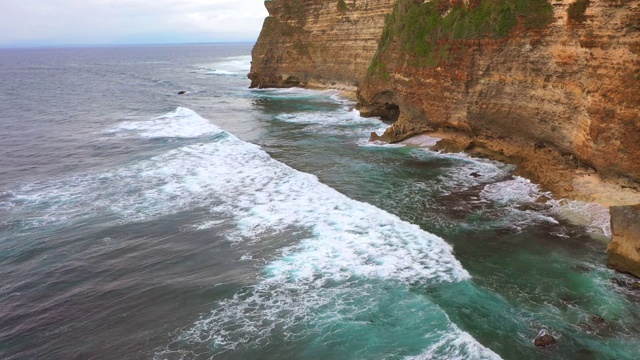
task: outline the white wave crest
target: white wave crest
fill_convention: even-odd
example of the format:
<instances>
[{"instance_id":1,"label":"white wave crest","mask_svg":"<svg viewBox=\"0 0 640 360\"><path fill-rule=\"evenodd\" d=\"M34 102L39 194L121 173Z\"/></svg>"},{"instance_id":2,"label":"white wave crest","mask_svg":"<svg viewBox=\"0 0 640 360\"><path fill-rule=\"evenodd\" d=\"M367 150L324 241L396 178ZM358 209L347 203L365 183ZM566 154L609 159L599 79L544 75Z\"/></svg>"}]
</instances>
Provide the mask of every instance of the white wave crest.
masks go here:
<instances>
[{"instance_id":1,"label":"white wave crest","mask_svg":"<svg viewBox=\"0 0 640 360\"><path fill-rule=\"evenodd\" d=\"M250 71L251 61L251 56L236 56L232 57L228 57L214 63L199 66L197 69L203 71L208 75L242 76L244 77Z\"/></svg>"},{"instance_id":2,"label":"white wave crest","mask_svg":"<svg viewBox=\"0 0 640 360\"><path fill-rule=\"evenodd\" d=\"M236 73L230 71L220 70L212 70L214 71L209 71L205 74L212 75L236 75Z\"/></svg>"},{"instance_id":3,"label":"white wave crest","mask_svg":"<svg viewBox=\"0 0 640 360\"><path fill-rule=\"evenodd\" d=\"M313 101L332 101L337 103L341 103L347 100L340 97L340 91L331 89L325 90L317 90L295 87L289 88L274 88L260 89L256 88L251 90L255 95L272 96L285 99L290 98L308 98Z\"/></svg>"},{"instance_id":4,"label":"white wave crest","mask_svg":"<svg viewBox=\"0 0 640 360\"><path fill-rule=\"evenodd\" d=\"M125 134L130 133L143 138L161 138L165 137L186 138L192 138L199 137L221 133L221 129L188 108L179 107L174 111L153 119L144 121L128 121L122 122L113 128L107 130L107 133Z\"/></svg>"}]
</instances>

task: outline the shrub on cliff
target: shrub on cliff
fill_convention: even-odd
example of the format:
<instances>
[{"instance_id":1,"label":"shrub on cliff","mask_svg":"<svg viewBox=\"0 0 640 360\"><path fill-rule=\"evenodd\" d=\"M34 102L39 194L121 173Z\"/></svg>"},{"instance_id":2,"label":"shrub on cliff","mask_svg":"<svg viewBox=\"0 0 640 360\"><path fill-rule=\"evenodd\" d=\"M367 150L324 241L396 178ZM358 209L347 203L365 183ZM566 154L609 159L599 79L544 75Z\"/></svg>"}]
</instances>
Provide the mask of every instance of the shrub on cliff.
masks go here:
<instances>
[{"instance_id":1,"label":"shrub on cliff","mask_svg":"<svg viewBox=\"0 0 640 360\"><path fill-rule=\"evenodd\" d=\"M294 0L285 2L283 7L284 9L283 19L290 20L295 20L299 26L304 26L306 21L306 10L304 2L301 0Z\"/></svg>"},{"instance_id":2,"label":"shrub on cliff","mask_svg":"<svg viewBox=\"0 0 640 360\"><path fill-rule=\"evenodd\" d=\"M337 6L337 10L340 12L346 12L348 9L347 5L345 1L346 0L338 0Z\"/></svg>"},{"instance_id":3,"label":"shrub on cliff","mask_svg":"<svg viewBox=\"0 0 640 360\"><path fill-rule=\"evenodd\" d=\"M567 12L568 12L568 18L572 21L578 23L582 23L586 18L585 14L586 10L589 5L589 0L577 0L577 1L569 5Z\"/></svg>"}]
</instances>

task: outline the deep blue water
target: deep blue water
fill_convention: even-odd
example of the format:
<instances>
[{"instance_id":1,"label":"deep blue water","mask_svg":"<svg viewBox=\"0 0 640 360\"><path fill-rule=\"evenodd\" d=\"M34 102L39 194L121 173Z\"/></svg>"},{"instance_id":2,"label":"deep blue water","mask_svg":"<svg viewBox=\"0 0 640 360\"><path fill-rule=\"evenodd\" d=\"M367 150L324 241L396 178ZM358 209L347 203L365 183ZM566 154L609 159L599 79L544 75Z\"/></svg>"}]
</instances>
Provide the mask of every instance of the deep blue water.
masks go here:
<instances>
[{"instance_id":1,"label":"deep blue water","mask_svg":"<svg viewBox=\"0 0 640 360\"><path fill-rule=\"evenodd\" d=\"M58 49L0 50L0 359L477 359L637 359L640 352L640 309L637 295L616 286L610 278L621 277L606 268L607 209L577 202L551 201L544 205L535 203L544 193L525 179L512 176L512 166L459 154L439 154L424 147L435 140L423 136L401 145L368 144L368 134L386 127L380 120L360 118L352 103L337 92L296 89L248 90L251 45L200 45ZM547 349L536 349L532 340L541 332L553 333L559 344Z\"/></svg>"}]
</instances>

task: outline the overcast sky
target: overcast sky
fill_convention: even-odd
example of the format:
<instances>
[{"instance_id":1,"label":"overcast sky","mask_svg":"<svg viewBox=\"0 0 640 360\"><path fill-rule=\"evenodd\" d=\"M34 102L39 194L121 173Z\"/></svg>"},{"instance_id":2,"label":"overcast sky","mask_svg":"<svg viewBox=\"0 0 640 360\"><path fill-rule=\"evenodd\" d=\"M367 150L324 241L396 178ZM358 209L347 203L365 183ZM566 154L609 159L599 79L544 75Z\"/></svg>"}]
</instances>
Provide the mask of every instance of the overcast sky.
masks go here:
<instances>
[{"instance_id":1,"label":"overcast sky","mask_svg":"<svg viewBox=\"0 0 640 360\"><path fill-rule=\"evenodd\" d=\"M255 41L267 14L263 0L0 0L0 46L59 45L186 43L195 42L224 42Z\"/></svg>"}]
</instances>

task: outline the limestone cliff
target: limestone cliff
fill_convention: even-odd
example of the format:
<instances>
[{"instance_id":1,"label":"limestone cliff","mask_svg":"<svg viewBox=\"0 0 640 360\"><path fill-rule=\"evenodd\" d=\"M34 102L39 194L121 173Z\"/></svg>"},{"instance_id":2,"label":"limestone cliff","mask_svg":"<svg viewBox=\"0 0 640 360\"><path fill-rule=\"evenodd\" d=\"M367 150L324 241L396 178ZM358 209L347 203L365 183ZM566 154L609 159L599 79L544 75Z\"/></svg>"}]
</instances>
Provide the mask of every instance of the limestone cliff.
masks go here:
<instances>
[{"instance_id":1,"label":"limestone cliff","mask_svg":"<svg viewBox=\"0 0 640 360\"><path fill-rule=\"evenodd\" d=\"M320 85L338 87L348 86L353 90L364 76L372 58L378 47L378 42L384 26L385 16L392 11L394 0L274 0L264 2L270 14L265 20L260 36L252 52L252 67L249 76L252 81L251 87L279 87Z\"/></svg>"},{"instance_id":2,"label":"limestone cliff","mask_svg":"<svg viewBox=\"0 0 640 360\"><path fill-rule=\"evenodd\" d=\"M396 122L381 138L393 142L422 131L435 130L455 131L460 149L482 149L498 156L505 156L518 164L521 172L562 196L572 191L563 171L583 168L608 178L624 179L627 186L637 187L640 180L640 22L640 0L300 0L274 0L265 2L269 15L254 49L251 73L252 87L320 86L331 87L358 87L359 108L364 115L378 115Z\"/></svg>"},{"instance_id":3,"label":"limestone cliff","mask_svg":"<svg viewBox=\"0 0 640 360\"><path fill-rule=\"evenodd\" d=\"M398 141L411 134L431 129L452 129L469 136L469 147L480 145L498 153L517 157L529 175L560 194L564 190L550 174L563 167L580 166L592 168L605 177L620 177L640 182L640 0L601 0L513 1L497 0L443 1L398 0L384 31L379 50L359 90L362 112L374 115L394 115L387 110L399 108L399 120L381 137L388 141Z\"/></svg>"}]
</instances>

